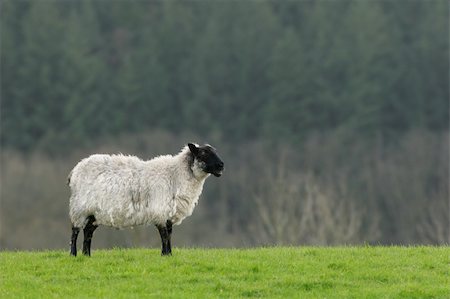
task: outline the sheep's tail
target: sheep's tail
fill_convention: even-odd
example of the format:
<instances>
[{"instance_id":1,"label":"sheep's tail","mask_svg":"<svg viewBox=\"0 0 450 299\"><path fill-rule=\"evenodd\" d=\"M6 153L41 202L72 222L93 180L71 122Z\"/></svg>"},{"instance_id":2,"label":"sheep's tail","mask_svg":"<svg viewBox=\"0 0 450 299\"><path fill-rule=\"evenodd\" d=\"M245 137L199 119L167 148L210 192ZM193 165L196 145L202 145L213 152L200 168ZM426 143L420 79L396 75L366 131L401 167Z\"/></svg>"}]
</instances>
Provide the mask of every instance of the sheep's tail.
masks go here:
<instances>
[{"instance_id":1,"label":"sheep's tail","mask_svg":"<svg viewBox=\"0 0 450 299\"><path fill-rule=\"evenodd\" d=\"M67 185L70 185L71 178L73 170L71 171L70 172L67 178Z\"/></svg>"}]
</instances>

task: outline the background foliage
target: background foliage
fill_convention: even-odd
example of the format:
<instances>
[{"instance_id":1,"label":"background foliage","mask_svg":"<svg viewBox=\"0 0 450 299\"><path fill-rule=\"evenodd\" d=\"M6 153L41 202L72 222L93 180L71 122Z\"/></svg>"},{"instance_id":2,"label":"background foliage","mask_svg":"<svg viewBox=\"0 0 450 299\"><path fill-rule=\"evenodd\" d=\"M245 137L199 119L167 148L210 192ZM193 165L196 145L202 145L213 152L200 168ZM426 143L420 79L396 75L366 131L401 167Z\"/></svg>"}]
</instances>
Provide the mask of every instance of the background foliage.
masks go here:
<instances>
[{"instance_id":1,"label":"background foliage","mask_svg":"<svg viewBox=\"0 0 450 299\"><path fill-rule=\"evenodd\" d=\"M1 58L2 226L22 232L15 237L3 232L0 237L2 247L63 247L67 238L67 191L64 185L66 175L79 159L92 152L127 152L150 158L153 154L174 153L188 140L209 141L219 148L227 165L227 174L222 181L209 182L201 207L185 229L184 244L241 246L265 243L332 244L371 242L394 243L445 243L449 236L448 221L449 21L447 1L160 1L6 1L1 6ZM139 244L147 240L138 229L133 240L121 236L119 241L107 234L99 244ZM195 232L194 227L215 222L215 232ZM51 227L49 236L39 235L38 228ZM285 220L295 230L288 234Z\"/></svg>"}]
</instances>

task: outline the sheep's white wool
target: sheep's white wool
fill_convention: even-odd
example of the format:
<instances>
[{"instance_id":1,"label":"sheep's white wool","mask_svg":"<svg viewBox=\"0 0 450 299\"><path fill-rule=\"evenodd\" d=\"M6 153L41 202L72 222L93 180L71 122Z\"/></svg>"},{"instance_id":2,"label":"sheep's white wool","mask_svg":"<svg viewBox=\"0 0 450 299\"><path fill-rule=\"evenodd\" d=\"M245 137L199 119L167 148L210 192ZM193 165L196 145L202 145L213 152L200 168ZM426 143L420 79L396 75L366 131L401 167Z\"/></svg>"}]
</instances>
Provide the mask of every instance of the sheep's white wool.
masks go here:
<instances>
[{"instance_id":1,"label":"sheep's white wool","mask_svg":"<svg viewBox=\"0 0 450 299\"><path fill-rule=\"evenodd\" d=\"M174 224L180 224L183 219L191 215L202 191L205 179L210 175L203 171L196 159L192 160L189 149L186 145L179 154L174 156L170 155L160 156L148 161L144 161L134 156L114 155L93 155L79 162L72 171L69 177L69 185L71 189L70 206L70 217L74 227L84 227L86 218L90 215L94 215L96 219L96 224L121 228L139 225L159 224L164 225L168 219Z\"/></svg>"}]
</instances>

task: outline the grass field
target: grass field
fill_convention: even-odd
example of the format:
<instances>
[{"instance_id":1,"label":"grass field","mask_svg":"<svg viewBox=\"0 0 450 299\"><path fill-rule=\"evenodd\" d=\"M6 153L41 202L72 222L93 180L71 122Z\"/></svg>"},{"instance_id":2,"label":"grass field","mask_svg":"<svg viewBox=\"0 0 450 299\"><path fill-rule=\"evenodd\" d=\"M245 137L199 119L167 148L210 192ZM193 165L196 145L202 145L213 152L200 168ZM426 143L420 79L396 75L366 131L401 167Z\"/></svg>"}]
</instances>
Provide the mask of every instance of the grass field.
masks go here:
<instances>
[{"instance_id":1,"label":"grass field","mask_svg":"<svg viewBox=\"0 0 450 299\"><path fill-rule=\"evenodd\" d=\"M314 247L288 248L235 249L174 249L172 257L161 257L157 249L134 249L94 250L91 259L80 255L75 258L62 251L28 252L0 252L0 298L147 298L227 298L250 297L285 298L450 298L449 264L450 256L450 247L341 247L319 248Z\"/></svg>"}]
</instances>

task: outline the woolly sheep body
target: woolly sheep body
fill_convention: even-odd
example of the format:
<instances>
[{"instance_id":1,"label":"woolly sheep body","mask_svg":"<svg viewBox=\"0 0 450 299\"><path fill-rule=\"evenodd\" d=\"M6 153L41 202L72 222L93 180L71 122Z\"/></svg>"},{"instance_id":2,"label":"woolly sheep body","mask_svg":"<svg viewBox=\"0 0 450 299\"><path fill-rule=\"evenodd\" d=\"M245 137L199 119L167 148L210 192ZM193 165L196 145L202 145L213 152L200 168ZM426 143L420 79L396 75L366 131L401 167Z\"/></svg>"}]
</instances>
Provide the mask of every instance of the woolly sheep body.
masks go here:
<instances>
[{"instance_id":1,"label":"woolly sheep body","mask_svg":"<svg viewBox=\"0 0 450 299\"><path fill-rule=\"evenodd\" d=\"M95 215L95 224L121 228L152 224L164 225L168 219L174 224L179 224L187 217L191 215L202 191L205 179L210 175L203 171L197 160L193 160L190 156L189 148L185 146L179 154L174 156L170 155L160 156L148 161L144 161L134 156L114 155L93 155L79 162L72 171L69 177L69 185L71 189L70 206L70 217L74 227L85 227L87 216Z\"/></svg>"}]
</instances>

